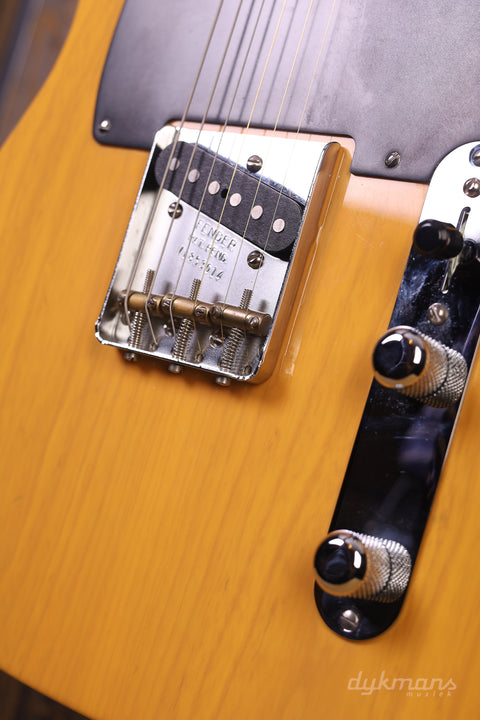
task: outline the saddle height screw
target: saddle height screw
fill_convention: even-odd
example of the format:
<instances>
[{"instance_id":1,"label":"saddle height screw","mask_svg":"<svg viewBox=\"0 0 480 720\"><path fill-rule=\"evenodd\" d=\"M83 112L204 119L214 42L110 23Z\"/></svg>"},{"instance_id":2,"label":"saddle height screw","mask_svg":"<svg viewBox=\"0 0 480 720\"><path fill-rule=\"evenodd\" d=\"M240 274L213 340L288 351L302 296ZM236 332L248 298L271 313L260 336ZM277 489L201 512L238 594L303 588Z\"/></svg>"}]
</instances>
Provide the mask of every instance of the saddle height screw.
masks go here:
<instances>
[{"instance_id":1,"label":"saddle height screw","mask_svg":"<svg viewBox=\"0 0 480 720\"><path fill-rule=\"evenodd\" d=\"M247 169L252 173L257 173L261 170L263 166L263 162L261 158L257 155L253 155L248 158L247 163Z\"/></svg>"},{"instance_id":2,"label":"saddle height screw","mask_svg":"<svg viewBox=\"0 0 480 720\"><path fill-rule=\"evenodd\" d=\"M232 328L225 339L224 346L224 350L219 365L220 370L224 372L234 372L236 362L239 349L244 336L244 332L238 328ZM240 310L248 310L253 292L251 289L246 288L243 293L239 306ZM217 384L223 386L228 386L231 382L230 378L223 376L219 376L215 379Z\"/></svg>"},{"instance_id":3,"label":"saddle height screw","mask_svg":"<svg viewBox=\"0 0 480 720\"><path fill-rule=\"evenodd\" d=\"M180 361L185 360L187 347L194 330L194 325L193 321L185 317L181 322L178 330L176 334L173 346L171 352L173 358ZM194 279L192 285L190 295L190 300L197 300L197 299L201 284L201 279ZM183 368L177 361L169 364L168 368L171 373L176 374L180 374L183 372Z\"/></svg>"},{"instance_id":4,"label":"saddle height screw","mask_svg":"<svg viewBox=\"0 0 480 720\"><path fill-rule=\"evenodd\" d=\"M135 312L130 327L130 331L128 340L128 344L132 349L124 353L125 360L129 362L137 362L139 358L137 353L133 351L140 348L141 346L142 333L146 322L146 316L141 312ZM144 294L148 295L151 289L155 277L155 273L153 269L148 269L145 278L143 289Z\"/></svg>"},{"instance_id":5,"label":"saddle height screw","mask_svg":"<svg viewBox=\"0 0 480 720\"><path fill-rule=\"evenodd\" d=\"M399 151L391 151L385 156L384 162L387 168L392 169L398 166L400 162L401 158Z\"/></svg>"}]
</instances>

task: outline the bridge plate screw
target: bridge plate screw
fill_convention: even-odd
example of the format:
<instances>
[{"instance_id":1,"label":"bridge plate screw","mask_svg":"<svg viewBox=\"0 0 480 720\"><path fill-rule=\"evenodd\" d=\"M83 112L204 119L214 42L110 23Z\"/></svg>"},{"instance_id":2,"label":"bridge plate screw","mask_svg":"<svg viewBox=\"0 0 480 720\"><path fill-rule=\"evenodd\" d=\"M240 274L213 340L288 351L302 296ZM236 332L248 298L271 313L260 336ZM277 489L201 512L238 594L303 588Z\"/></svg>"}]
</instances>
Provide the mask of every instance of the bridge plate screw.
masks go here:
<instances>
[{"instance_id":1,"label":"bridge plate screw","mask_svg":"<svg viewBox=\"0 0 480 720\"><path fill-rule=\"evenodd\" d=\"M386 166L387 167L391 169L392 169L398 166L400 162L401 158L400 153L397 151L390 151L386 156L384 162Z\"/></svg>"},{"instance_id":2,"label":"bridge plate screw","mask_svg":"<svg viewBox=\"0 0 480 720\"><path fill-rule=\"evenodd\" d=\"M256 173L261 170L263 166L263 162L261 158L257 155L253 155L248 158L247 163L247 169L252 173Z\"/></svg>"},{"instance_id":3,"label":"bridge plate screw","mask_svg":"<svg viewBox=\"0 0 480 720\"><path fill-rule=\"evenodd\" d=\"M480 180L474 177L469 179L465 182L463 187L463 191L468 197L473 198L480 196Z\"/></svg>"},{"instance_id":4,"label":"bridge plate screw","mask_svg":"<svg viewBox=\"0 0 480 720\"><path fill-rule=\"evenodd\" d=\"M433 303L428 309L427 313L427 317L430 322L435 325L440 325L445 323L449 316L449 311L443 304L439 303Z\"/></svg>"}]
</instances>

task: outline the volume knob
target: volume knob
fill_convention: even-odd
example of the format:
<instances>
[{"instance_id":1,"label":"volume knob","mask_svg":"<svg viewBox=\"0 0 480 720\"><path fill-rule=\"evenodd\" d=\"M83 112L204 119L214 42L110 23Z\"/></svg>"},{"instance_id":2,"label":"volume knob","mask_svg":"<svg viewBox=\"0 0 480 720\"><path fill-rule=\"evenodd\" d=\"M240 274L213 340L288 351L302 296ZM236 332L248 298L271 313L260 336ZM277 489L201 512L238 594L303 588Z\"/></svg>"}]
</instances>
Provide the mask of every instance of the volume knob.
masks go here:
<instances>
[{"instance_id":1,"label":"volume knob","mask_svg":"<svg viewBox=\"0 0 480 720\"><path fill-rule=\"evenodd\" d=\"M397 542L346 530L336 530L328 535L317 551L314 563L319 586L329 595L354 597L385 602L393 602L405 592L410 577L412 564L410 555L404 546Z\"/></svg>"},{"instance_id":2,"label":"volume knob","mask_svg":"<svg viewBox=\"0 0 480 720\"><path fill-rule=\"evenodd\" d=\"M460 399L466 382L468 371L467 363L461 354L411 327L399 326L390 329L378 342L373 354L373 361L375 378L383 385L396 390L423 403L436 407L448 407Z\"/></svg>"}]
</instances>

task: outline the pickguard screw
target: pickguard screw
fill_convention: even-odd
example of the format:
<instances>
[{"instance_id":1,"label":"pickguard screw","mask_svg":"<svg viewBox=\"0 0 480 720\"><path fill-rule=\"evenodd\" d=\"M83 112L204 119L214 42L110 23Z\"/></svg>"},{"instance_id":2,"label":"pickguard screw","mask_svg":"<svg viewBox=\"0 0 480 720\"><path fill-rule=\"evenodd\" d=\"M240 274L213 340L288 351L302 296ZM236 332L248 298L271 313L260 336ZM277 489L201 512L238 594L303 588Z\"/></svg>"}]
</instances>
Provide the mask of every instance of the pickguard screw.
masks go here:
<instances>
[{"instance_id":1,"label":"pickguard screw","mask_svg":"<svg viewBox=\"0 0 480 720\"><path fill-rule=\"evenodd\" d=\"M478 167L480 166L480 145L478 145L472 149L470 156L470 163Z\"/></svg>"},{"instance_id":2,"label":"pickguard screw","mask_svg":"<svg viewBox=\"0 0 480 720\"><path fill-rule=\"evenodd\" d=\"M257 173L262 169L263 163L262 159L257 155L253 155L248 158L247 163L247 169L252 173Z\"/></svg>"},{"instance_id":3,"label":"pickguard screw","mask_svg":"<svg viewBox=\"0 0 480 720\"><path fill-rule=\"evenodd\" d=\"M440 325L445 323L449 316L449 311L443 304L439 303L433 303L428 309L427 313L427 317L430 322L435 325Z\"/></svg>"},{"instance_id":4,"label":"pickguard screw","mask_svg":"<svg viewBox=\"0 0 480 720\"><path fill-rule=\"evenodd\" d=\"M474 177L469 179L464 183L463 190L464 194L471 198L477 198L480 194L480 180Z\"/></svg>"},{"instance_id":5,"label":"pickguard screw","mask_svg":"<svg viewBox=\"0 0 480 720\"><path fill-rule=\"evenodd\" d=\"M401 158L399 151L390 151L386 156L384 160L385 165L390 169L392 169L398 166L400 162Z\"/></svg>"},{"instance_id":6,"label":"pickguard screw","mask_svg":"<svg viewBox=\"0 0 480 720\"><path fill-rule=\"evenodd\" d=\"M112 123L109 119L105 119L100 122L99 127L99 131L102 133L109 133L112 128Z\"/></svg>"},{"instance_id":7,"label":"pickguard screw","mask_svg":"<svg viewBox=\"0 0 480 720\"><path fill-rule=\"evenodd\" d=\"M250 268L257 269L261 268L264 262L264 255L259 251L253 251L249 253L247 258L247 262Z\"/></svg>"},{"instance_id":8,"label":"pickguard screw","mask_svg":"<svg viewBox=\"0 0 480 720\"><path fill-rule=\"evenodd\" d=\"M180 217L183 213L183 209L182 205L176 202L172 202L169 206L168 208L168 212L169 216L175 219Z\"/></svg>"},{"instance_id":9,"label":"pickguard screw","mask_svg":"<svg viewBox=\"0 0 480 720\"><path fill-rule=\"evenodd\" d=\"M341 615L339 619L339 624L341 629L346 633L351 633L358 627L360 620L359 615L354 611L350 609L346 609Z\"/></svg>"}]
</instances>

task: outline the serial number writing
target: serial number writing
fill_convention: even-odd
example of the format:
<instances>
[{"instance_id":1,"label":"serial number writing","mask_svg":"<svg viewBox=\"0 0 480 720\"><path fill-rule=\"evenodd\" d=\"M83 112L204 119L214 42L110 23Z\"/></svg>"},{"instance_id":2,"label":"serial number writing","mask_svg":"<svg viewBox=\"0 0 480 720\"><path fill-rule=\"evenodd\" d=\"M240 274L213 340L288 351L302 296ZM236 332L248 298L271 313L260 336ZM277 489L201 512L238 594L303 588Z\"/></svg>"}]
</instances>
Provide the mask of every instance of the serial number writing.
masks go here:
<instances>
[{"instance_id":1,"label":"serial number writing","mask_svg":"<svg viewBox=\"0 0 480 720\"><path fill-rule=\"evenodd\" d=\"M187 256L186 249L183 245L179 250L178 254L187 262L198 268L200 270L204 270L206 275L217 281L221 280L225 271L208 262L206 258L200 256L194 252L190 251Z\"/></svg>"}]
</instances>

